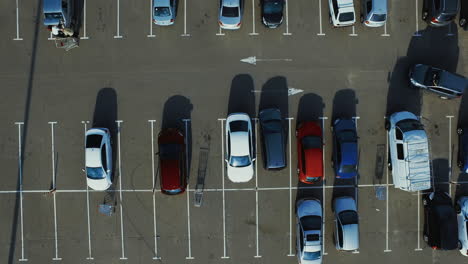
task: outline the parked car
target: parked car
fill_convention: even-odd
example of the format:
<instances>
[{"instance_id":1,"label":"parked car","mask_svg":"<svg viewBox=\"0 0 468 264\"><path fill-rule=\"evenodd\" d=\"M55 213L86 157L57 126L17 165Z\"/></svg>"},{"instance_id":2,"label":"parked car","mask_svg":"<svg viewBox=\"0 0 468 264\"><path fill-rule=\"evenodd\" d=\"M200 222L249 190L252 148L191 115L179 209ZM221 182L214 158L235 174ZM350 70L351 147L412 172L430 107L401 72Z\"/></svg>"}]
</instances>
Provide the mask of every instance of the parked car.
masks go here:
<instances>
[{"instance_id":1,"label":"parked car","mask_svg":"<svg viewBox=\"0 0 468 264\"><path fill-rule=\"evenodd\" d=\"M85 135L85 158L87 182L88 187L95 190L107 190L112 184L112 152L110 131L106 128L90 128Z\"/></svg>"},{"instance_id":2,"label":"parked car","mask_svg":"<svg viewBox=\"0 0 468 264\"><path fill-rule=\"evenodd\" d=\"M337 250L350 251L359 250L359 225L357 209L356 202L352 197L345 196L336 198L335 197L333 206L335 215L335 226L334 237L335 245Z\"/></svg>"},{"instance_id":3,"label":"parked car","mask_svg":"<svg viewBox=\"0 0 468 264\"><path fill-rule=\"evenodd\" d=\"M70 28L72 25L72 16L74 11L73 8L73 0L43 0L42 7L44 18L44 26L57 26L61 25L65 28Z\"/></svg>"},{"instance_id":4,"label":"parked car","mask_svg":"<svg viewBox=\"0 0 468 264\"><path fill-rule=\"evenodd\" d=\"M263 153L264 169L281 169L286 167L286 156L285 152L286 146L285 135L285 131L282 120L280 110L275 108L263 109L265 110L260 111L259 116L260 127L263 140Z\"/></svg>"},{"instance_id":5,"label":"parked car","mask_svg":"<svg viewBox=\"0 0 468 264\"><path fill-rule=\"evenodd\" d=\"M450 197L446 192L437 191L423 197L424 210L425 216L423 237L427 244L434 249L449 250L459 249L457 218L455 210Z\"/></svg>"},{"instance_id":6,"label":"parked car","mask_svg":"<svg viewBox=\"0 0 468 264\"><path fill-rule=\"evenodd\" d=\"M298 260L300 264L322 264L322 243L323 239L322 222L322 210L321 201L314 199L301 199L296 204L296 214L297 228L296 243Z\"/></svg>"},{"instance_id":7,"label":"parked car","mask_svg":"<svg viewBox=\"0 0 468 264\"><path fill-rule=\"evenodd\" d=\"M426 190L431 188L431 175L430 160L428 138L423 126L414 114L406 111L393 113L387 120L385 125L388 132L389 158L389 168L392 173L394 187L407 191L419 191Z\"/></svg>"},{"instance_id":8,"label":"parked car","mask_svg":"<svg viewBox=\"0 0 468 264\"><path fill-rule=\"evenodd\" d=\"M459 26L465 30L466 32L468 29L468 22L467 24L468 16L468 2L466 1L460 1L460 7L459 22Z\"/></svg>"},{"instance_id":9,"label":"parked car","mask_svg":"<svg viewBox=\"0 0 468 264\"><path fill-rule=\"evenodd\" d=\"M161 131L158 136L159 161L160 175L160 184L162 193L172 195L183 193L186 189L187 181L186 146L185 140L182 132L175 128L166 128Z\"/></svg>"},{"instance_id":10,"label":"parked car","mask_svg":"<svg viewBox=\"0 0 468 264\"><path fill-rule=\"evenodd\" d=\"M174 24L177 12L177 0L153 0L153 20L154 24L158 25L163 26L173 25Z\"/></svg>"},{"instance_id":11,"label":"parked car","mask_svg":"<svg viewBox=\"0 0 468 264\"><path fill-rule=\"evenodd\" d=\"M304 122L299 124L296 131L298 158L298 166L297 171L300 181L307 184L313 184L323 180L323 150L322 131L317 122L308 122Z\"/></svg>"},{"instance_id":12,"label":"parked car","mask_svg":"<svg viewBox=\"0 0 468 264\"><path fill-rule=\"evenodd\" d=\"M261 6L262 14L262 21L265 26L269 28L276 28L280 26L283 20L283 18L284 0L263 0L261 1L262 7Z\"/></svg>"},{"instance_id":13,"label":"parked car","mask_svg":"<svg viewBox=\"0 0 468 264\"><path fill-rule=\"evenodd\" d=\"M468 196L464 196L459 198L459 199L455 205L455 210L457 214L458 230L459 249L462 255L467 256L468 256Z\"/></svg>"},{"instance_id":14,"label":"parked car","mask_svg":"<svg viewBox=\"0 0 468 264\"><path fill-rule=\"evenodd\" d=\"M355 21L355 11L354 7L353 0L329 0L329 11L330 23L335 27L339 27L350 26L354 25Z\"/></svg>"},{"instance_id":15,"label":"parked car","mask_svg":"<svg viewBox=\"0 0 468 264\"><path fill-rule=\"evenodd\" d=\"M387 19L388 9L387 0L361 0L361 21L365 26L372 27L380 27L385 25Z\"/></svg>"},{"instance_id":16,"label":"parked car","mask_svg":"<svg viewBox=\"0 0 468 264\"><path fill-rule=\"evenodd\" d=\"M356 177L358 174L358 161L359 157L358 152L358 139L356 129L356 122L352 119L336 119L333 124L333 145L332 162L335 173L336 178L350 179Z\"/></svg>"},{"instance_id":17,"label":"parked car","mask_svg":"<svg viewBox=\"0 0 468 264\"><path fill-rule=\"evenodd\" d=\"M428 25L437 27L442 26L446 26L450 24L455 18L458 13L460 4L459 5L459 0L423 0L422 19L428 23Z\"/></svg>"},{"instance_id":18,"label":"parked car","mask_svg":"<svg viewBox=\"0 0 468 264\"><path fill-rule=\"evenodd\" d=\"M443 99L448 99L457 98L462 96L467 84L466 78L460 75L436 68L431 66L421 64L417 64L411 68L409 75L411 84L416 87L428 90L439 95Z\"/></svg>"},{"instance_id":19,"label":"parked car","mask_svg":"<svg viewBox=\"0 0 468 264\"><path fill-rule=\"evenodd\" d=\"M250 117L244 113L233 113L228 116L226 122L226 150L227 176L233 182L247 182L251 180L253 176L253 162L255 161L254 154L252 129Z\"/></svg>"},{"instance_id":20,"label":"parked car","mask_svg":"<svg viewBox=\"0 0 468 264\"><path fill-rule=\"evenodd\" d=\"M468 173L468 133L466 133L468 127L462 128L461 127L457 129L457 133L459 137L458 144L458 155L457 164L460 169L463 173Z\"/></svg>"},{"instance_id":21,"label":"parked car","mask_svg":"<svg viewBox=\"0 0 468 264\"><path fill-rule=\"evenodd\" d=\"M243 0L220 0L219 21L218 20L219 25L222 29L226 29L231 30L239 29L241 25L243 12Z\"/></svg>"}]
</instances>

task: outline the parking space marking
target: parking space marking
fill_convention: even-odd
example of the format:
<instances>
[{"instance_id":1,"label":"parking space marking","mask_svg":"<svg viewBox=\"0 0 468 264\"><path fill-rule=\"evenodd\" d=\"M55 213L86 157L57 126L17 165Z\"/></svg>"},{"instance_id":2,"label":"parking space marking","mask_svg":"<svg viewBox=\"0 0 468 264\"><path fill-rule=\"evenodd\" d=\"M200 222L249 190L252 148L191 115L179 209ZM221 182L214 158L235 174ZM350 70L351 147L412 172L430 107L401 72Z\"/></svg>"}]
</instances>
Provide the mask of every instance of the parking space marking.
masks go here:
<instances>
[{"instance_id":1,"label":"parking space marking","mask_svg":"<svg viewBox=\"0 0 468 264\"><path fill-rule=\"evenodd\" d=\"M255 126L255 194L256 214L256 254L253 258L260 258L263 256L259 255L259 217L258 198L258 148L258 143L257 145L258 139L258 132L257 130L258 118L253 118Z\"/></svg>"},{"instance_id":2,"label":"parking space marking","mask_svg":"<svg viewBox=\"0 0 468 264\"><path fill-rule=\"evenodd\" d=\"M20 217L21 239L21 257L18 261L27 261L29 260L25 258L24 249L24 236L23 205L23 170L22 165L23 167L22 160L23 162L22 151L22 137L21 133L22 131L21 126L24 125L24 122L15 122L15 125L19 126L18 127L18 160L19 182L19 190L16 191L19 192L20 200L19 198L20 204Z\"/></svg>"},{"instance_id":3,"label":"parking space marking","mask_svg":"<svg viewBox=\"0 0 468 264\"><path fill-rule=\"evenodd\" d=\"M318 0L319 6L318 11L319 9L319 18L320 32L316 35L323 36L326 34L324 32L323 34L322 21L322 16L321 9L322 11L321 5L321 1L323 0Z\"/></svg>"},{"instance_id":4,"label":"parking space marking","mask_svg":"<svg viewBox=\"0 0 468 264\"><path fill-rule=\"evenodd\" d=\"M385 253L389 252L393 251L389 249L389 187L389 170L390 169L386 168L386 247L384 251ZM388 154L389 142L388 133L386 133L386 148L385 152L386 162L388 165L389 158Z\"/></svg>"},{"instance_id":5,"label":"parking space marking","mask_svg":"<svg viewBox=\"0 0 468 264\"><path fill-rule=\"evenodd\" d=\"M454 116L447 116L445 117L449 119L449 125L448 130L449 128L448 147L449 148L448 151L449 154L448 163L449 170L448 175L448 182L451 183L452 181L452 158L452 138L451 140L452 132L452 127L451 129L452 123L452 118L453 120ZM449 184L449 194L451 198L452 196L451 197L452 192L452 186L453 185Z\"/></svg>"},{"instance_id":6,"label":"parking space marking","mask_svg":"<svg viewBox=\"0 0 468 264\"><path fill-rule=\"evenodd\" d=\"M48 38L48 40L55 40L56 39L53 35L51 31L50 34Z\"/></svg>"},{"instance_id":7,"label":"parking space marking","mask_svg":"<svg viewBox=\"0 0 468 264\"><path fill-rule=\"evenodd\" d=\"M255 28L255 0L250 1L252 2L252 32L248 34L251 35L258 35L258 33L256 33Z\"/></svg>"},{"instance_id":8,"label":"parking space marking","mask_svg":"<svg viewBox=\"0 0 468 264\"><path fill-rule=\"evenodd\" d=\"M355 185L354 189L355 193L355 199L357 211L359 212L358 192L358 177L355 177ZM356 127L356 131L358 128L358 121L360 118L359 116L355 116L351 118L355 121ZM358 249L354 249L356 250L352 251L353 254L358 254L360 253ZM358 161L359 159L360 154L358 157ZM358 152L359 154L359 149Z\"/></svg>"},{"instance_id":9,"label":"parking space marking","mask_svg":"<svg viewBox=\"0 0 468 264\"><path fill-rule=\"evenodd\" d=\"M156 260L162 259L158 256L157 231L157 222L156 213L155 188L156 190L155 181L155 163L154 158L155 154L154 145L154 124L157 120L147 120L150 124L151 138L151 153L152 175L152 187L153 193L152 197L153 203L153 217L154 239L154 255L153 259Z\"/></svg>"},{"instance_id":10,"label":"parking space marking","mask_svg":"<svg viewBox=\"0 0 468 264\"><path fill-rule=\"evenodd\" d=\"M87 18L86 11L86 5L87 0L83 0L83 13L84 11L83 16L83 37L79 38L82 39L89 39L89 38L86 33L86 16Z\"/></svg>"},{"instance_id":11,"label":"parking space marking","mask_svg":"<svg viewBox=\"0 0 468 264\"><path fill-rule=\"evenodd\" d=\"M323 231L322 236L323 237L322 248L323 255L327 255L328 254L325 250L326 238L325 232L325 228L326 216L324 207L326 195L325 193L326 187L326 178L325 167L323 170L322 192L322 213L323 217L322 228ZM321 130L322 128L322 138L323 136L322 142L323 146L325 146L326 142L325 133L324 134L325 120L329 119L327 118L329 117L322 117L324 116L318 118L321 120L322 125ZM322 147L323 150L322 155L322 161L324 165L325 163L325 149L326 148Z\"/></svg>"},{"instance_id":12,"label":"parking space marking","mask_svg":"<svg viewBox=\"0 0 468 264\"><path fill-rule=\"evenodd\" d=\"M387 33L387 21L384 25L384 33L380 35L384 37L388 37L391 35Z\"/></svg>"},{"instance_id":13,"label":"parking space marking","mask_svg":"<svg viewBox=\"0 0 468 264\"><path fill-rule=\"evenodd\" d=\"M117 0L117 22L116 35L114 37L115 39L119 39L124 37L120 35L120 0Z\"/></svg>"},{"instance_id":14,"label":"parking space marking","mask_svg":"<svg viewBox=\"0 0 468 264\"><path fill-rule=\"evenodd\" d=\"M215 34L218 36L224 36L225 34L224 32L223 34L221 27L219 27L219 32Z\"/></svg>"},{"instance_id":15,"label":"parking space marking","mask_svg":"<svg viewBox=\"0 0 468 264\"><path fill-rule=\"evenodd\" d=\"M288 4L288 0L285 0L285 20L286 28L286 32L285 32L282 34L287 36L291 35L293 34L289 32L289 19Z\"/></svg>"},{"instance_id":16,"label":"parking space marking","mask_svg":"<svg viewBox=\"0 0 468 264\"><path fill-rule=\"evenodd\" d=\"M416 251L422 251L422 249L420 246L420 234L421 230L420 229L420 218L421 204L420 206L421 200L421 193L419 190L417 193L417 248L413 249Z\"/></svg>"},{"instance_id":17,"label":"parking space marking","mask_svg":"<svg viewBox=\"0 0 468 264\"><path fill-rule=\"evenodd\" d=\"M187 184L186 194L187 202L187 222L188 242L188 257L185 258L188 259L194 259L194 257L192 257L191 250L191 235L190 214L190 201L189 196L190 198L190 194L189 184ZM185 123L185 135L186 155L186 164L187 178L189 178L189 174L190 174L189 170L188 151L188 142L189 144L188 137L189 135L187 134L188 128L188 122L190 122L190 119L185 119L181 120Z\"/></svg>"},{"instance_id":18,"label":"parking space marking","mask_svg":"<svg viewBox=\"0 0 468 264\"><path fill-rule=\"evenodd\" d=\"M225 156L224 147L224 128L223 124L226 119L222 118L218 119L219 122L220 120L221 128L221 141L222 153L221 157L222 165L222 210L223 216L222 214L223 222L223 242L224 252L222 257L220 258L224 259L228 259L230 257L226 255L226 223L225 219L226 215L225 210L225 197L224 172L225 164L224 166L225 159L224 161Z\"/></svg>"},{"instance_id":19,"label":"parking space marking","mask_svg":"<svg viewBox=\"0 0 468 264\"><path fill-rule=\"evenodd\" d=\"M184 0L184 33L180 36L187 37L191 36L191 35L187 33L187 18L186 20L187 14L187 2L188 1Z\"/></svg>"},{"instance_id":20,"label":"parking space marking","mask_svg":"<svg viewBox=\"0 0 468 264\"><path fill-rule=\"evenodd\" d=\"M153 38L157 36L153 34L153 0L149 0L150 4L150 31L148 35L146 36ZM150 120L147 122L156 121L154 120ZM153 135L152 136L153 138Z\"/></svg>"},{"instance_id":21,"label":"parking space marking","mask_svg":"<svg viewBox=\"0 0 468 264\"><path fill-rule=\"evenodd\" d=\"M357 36L359 35L355 33L355 27L353 24L352 29L352 33L348 35L353 37L355 36Z\"/></svg>"},{"instance_id":22,"label":"parking space marking","mask_svg":"<svg viewBox=\"0 0 468 264\"><path fill-rule=\"evenodd\" d=\"M55 149L54 130L54 126L58 123L54 121L50 122L47 123L50 124L51 128L51 148L52 170L52 183L51 190L48 192L53 194L53 202L54 224L55 246L55 256L52 260L61 260L63 259L58 257L58 241L57 236L58 238L57 225L57 220L56 199L56 181L55 160Z\"/></svg>"},{"instance_id":23,"label":"parking space marking","mask_svg":"<svg viewBox=\"0 0 468 264\"><path fill-rule=\"evenodd\" d=\"M418 37L422 35L419 32L419 28L418 11L418 0L415 0L415 16L416 28L416 32L412 35L416 37Z\"/></svg>"},{"instance_id":24,"label":"parking space marking","mask_svg":"<svg viewBox=\"0 0 468 264\"><path fill-rule=\"evenodd\" d=\"M289 246L289 254L286 256L295 256L292 251L292 166L291 161L292 157L291 146L291 120L294 118L289 117L288 120L288 124L289 134L288 132L289 138L288 137L289 145L289 221L289 239L290 237Z\"/></svg>"},{"instance_id":25,"label":"parking space marking","mask_svg":"<svg viewBox=\"0 0 468 264\"><path fill-rule=\"evenodd\" d=\"M88 257L85 259L91 260L95 259L92 257L91 240L91 234L90 219L89 200L89 188L86 182L86 190L87 210L87 220L88 240ZM86 138L87 124L91 123L88 121L81 121L81 122L84 126L84 146L86 146ZM83 171L85 175L85 177L87 177L85 169L83 169Z\"/></svg>"},{"instance_id":26,"label":"parking space marking","mask_svg":"<svg viewBox=\"0 0 468 264\"><path fill-rule=\"evenodd\" d=\"M120 212L121 240L121 244L122 256L119 258L122 260L126 260L125 254L124 239L123 216L122 193L122 180L121 159L121 140L120 142L121 134L121 126L122 120L116 120L117 125L117 129L118 149L118 159L119 167L118 165L119 175L119 200Z\"/></svg>"},{"instance_id":27,"label":"parking space marking","mask_svg":"<svg viewBox=\"0 0 468 264\"><path fill-rule=\"evenodd\" d=\"M19 27L19 7L18 0L16 0L16 38L12 39L15 40L22 40L24 39L20 38Z\"/></svg>"}]
</instances>

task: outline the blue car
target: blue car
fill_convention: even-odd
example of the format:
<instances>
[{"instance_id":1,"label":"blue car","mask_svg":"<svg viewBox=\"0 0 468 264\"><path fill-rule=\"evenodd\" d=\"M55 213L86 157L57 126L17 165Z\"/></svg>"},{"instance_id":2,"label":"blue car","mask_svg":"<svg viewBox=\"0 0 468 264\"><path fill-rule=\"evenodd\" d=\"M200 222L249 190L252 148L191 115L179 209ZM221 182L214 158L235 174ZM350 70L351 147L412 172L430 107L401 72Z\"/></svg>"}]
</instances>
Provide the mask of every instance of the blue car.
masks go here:
<instances>
[{"instance_id":1,"label":"blue car","mask_svg":"<svg viewBox=\"0 0 468 264\"><path fill-rule=\"evenodd\" d=\"M463 173L468 173L468 133L466 133L467 128L457 128L457 133L459 137L458 155L458 159L457 164L460 169Z\"/></svg>"},{"instance_id":2,"label":"blue car","mask_svg":"<svg viewBox=\"0 0 468 264\"><path fill-rule=\"evenodd\" d=\"M351 119L336 119L333 124L333 150L332 159L333 167L335 172L336 178L347 179L352 179L358 175L358 139L356 129L356 125L355 120Z\"/></svg>"}]
</instances>

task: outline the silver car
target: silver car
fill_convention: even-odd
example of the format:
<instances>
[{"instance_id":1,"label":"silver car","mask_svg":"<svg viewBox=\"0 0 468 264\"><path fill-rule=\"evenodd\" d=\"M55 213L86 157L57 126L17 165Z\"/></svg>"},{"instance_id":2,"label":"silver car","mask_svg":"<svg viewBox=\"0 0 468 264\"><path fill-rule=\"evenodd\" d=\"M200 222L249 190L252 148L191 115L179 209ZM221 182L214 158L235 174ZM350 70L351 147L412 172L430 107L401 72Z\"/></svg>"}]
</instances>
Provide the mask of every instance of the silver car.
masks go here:
<instances>
[{"instance_id":1,"label":"silver car","mask_svg":"<svg viewBox=\"0 0 468 264\"><path fill-rule=\"evenodd\" d=\"M106 128L91 128L86 132L85 149L85 156L87 184L91 189L98 190L106 190L112 185L112 152L110 131Z\"/></svg>"},{"instance_id":2,"label":"silver car","mask_svg":"<svg viewBox=\"0 0 468 264\"><path fill-rule=\"evenodd\" d=\"M177 0L153 0L153 22L157 25L164 26L173 25L175 21L177 10Z\"/></svg>"},{"instance_id":3,"label":"silver car","mask_svg":"<svg viewBox=\"0 0 468 264\"><path fill-rule=\"evenodd\" d=\"M242 17L243 11L243 0L220 0L219 20L218 22L220 27L223 29L235 30L240 28L241 24Z\"/></svg>"},{"instance_id":4,"label":"silver car","mask_svg":"<svg viewBox=\"0 0 468 264\"><path fill-rule=\"evenodd\" d=\"M354 198L345 196L341 197L335 198L334 202L335 222L335 230L334 234L336 246L337 250L349 251L358 250L359 248L359 229L357 207Z\"/></svg>"}]
</instances>

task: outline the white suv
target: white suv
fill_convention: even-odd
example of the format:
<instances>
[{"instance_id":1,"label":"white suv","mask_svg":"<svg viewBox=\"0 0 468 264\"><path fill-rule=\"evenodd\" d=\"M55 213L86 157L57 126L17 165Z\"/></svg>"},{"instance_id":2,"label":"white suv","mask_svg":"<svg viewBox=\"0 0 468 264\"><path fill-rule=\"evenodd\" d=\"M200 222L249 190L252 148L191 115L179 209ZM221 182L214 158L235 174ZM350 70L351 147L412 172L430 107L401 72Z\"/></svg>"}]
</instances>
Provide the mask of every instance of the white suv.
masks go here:
<instances>
[{"instance_id":1,"label":"white suv","mask_svg":"<svg viewBox=\"0 0 468 264\"><path fill-rule=\"evenodd\" d=\"M354 7L353 0L329 0L330 19L330 23L335 27L351 26L355 24L355 11Z\"/></svg>"},{"instance_id":2,"label":"white suv","mask_svg":"<svg viewBox=\"0 0 468 264\"><path fill-rule=\"evenodd\" d=\"M431 188L431 177L430 160L428 140L426 133L423 126L415 115L409 112L404 111L392 114L387 120L385 125L388 132L389 156L389 166L391 170L393 178L394 187L407 191L417 191L426 190Z\"/></svg>"}]
</instances>

